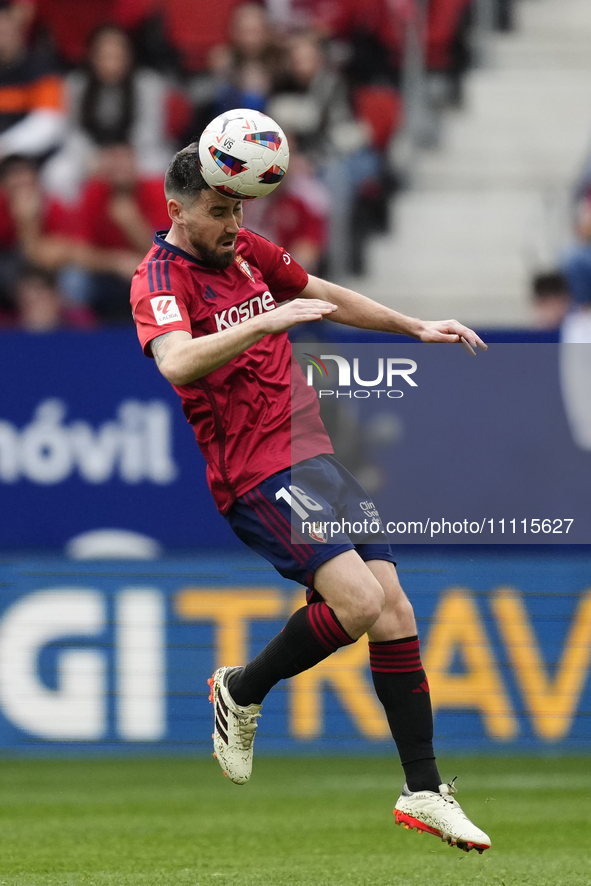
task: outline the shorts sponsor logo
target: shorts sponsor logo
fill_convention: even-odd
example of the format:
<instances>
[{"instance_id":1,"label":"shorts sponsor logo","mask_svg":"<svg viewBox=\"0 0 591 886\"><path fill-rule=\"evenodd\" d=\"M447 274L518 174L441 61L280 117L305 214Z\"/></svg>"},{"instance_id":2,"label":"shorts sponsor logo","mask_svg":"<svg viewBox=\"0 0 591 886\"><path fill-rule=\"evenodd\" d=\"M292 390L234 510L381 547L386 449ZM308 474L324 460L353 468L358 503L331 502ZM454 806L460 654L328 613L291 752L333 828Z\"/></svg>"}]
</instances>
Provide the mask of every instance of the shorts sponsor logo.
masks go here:
<instances>
[{"instance_id":1,"label":"shorts sponsor logo","mask_svg":"<svg viewBox=\"0 0 591 886\"><path fill-rule=\"evenodd\" d=\"M233 306L214 315L216 326L218 332L236 325L245 321L256 315L273 310L276 306L272 295L268 290L260 296L256 296L246 300L240 304Z\"/></svg>"},{"instance_id":2,"label":"shorts sponsor logo","mask_svg":"<svg viewBox=\"0 0 591 886\"><path fill-rule=\"evenodd\" d=\"M282 257L285 264L288 265L291 263L291 257L289 253L284 253Z\"/></svg>"},{"instance_id":3,"label":"shorts sponsor logo","mask_svg":"<svg viewBox=\"0 0 591 886\"><path fill-rule=\"evenodd\" d=\"M371 518L377 523L381 525L381 519L378 512L376 506L373 501L361 501L359 506L364 513L366 517Z\"/></svg>"},{"instance_id":4,"label":"shorts sponsor logo","mask_svg":"<svg viewBox=\"0 0 591 886\"><path fill-rule=\"evenodd\" d=\"M176 301L176 297L172 296L158 296L150 300L155 319L158 325L163 325L178 321L182 321L182 317Z\"/></svg>"}]
</instances>

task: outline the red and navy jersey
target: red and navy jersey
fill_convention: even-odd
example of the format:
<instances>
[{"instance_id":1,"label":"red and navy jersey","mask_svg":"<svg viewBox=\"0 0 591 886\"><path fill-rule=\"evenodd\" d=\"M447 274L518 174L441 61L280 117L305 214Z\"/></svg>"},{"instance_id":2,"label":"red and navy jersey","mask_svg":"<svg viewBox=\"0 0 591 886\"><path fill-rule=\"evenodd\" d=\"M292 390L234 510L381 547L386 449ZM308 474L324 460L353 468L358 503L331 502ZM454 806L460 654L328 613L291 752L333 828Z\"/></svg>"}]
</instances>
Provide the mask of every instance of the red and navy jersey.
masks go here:
<instances>
[{"instance_id":1,"label":"red and navy jersey","mask_svg":"<svg viewBox=\"0 0 591 886\"><path fill-rule=\"evenodd\" d=\"M189 384L174 387L182 399L182 406L206 461L208 482L218 509L225 514L236 499L274 473L300 461L333 450L319 415L318 401L314 389L308 386L297 361L293 360L287 332L269 335L218 369ZM139 338L145 354L152 357L150 342L162 334L181 329L196 337L221 332L264 312L277 309L277 303L297 296L308 283L307 273L286 251L244 228L238 234L235 261L225 270L212 269L156 234L153 247L135 273L131 288L131 301Z\"/></svg>"}]
</instances>

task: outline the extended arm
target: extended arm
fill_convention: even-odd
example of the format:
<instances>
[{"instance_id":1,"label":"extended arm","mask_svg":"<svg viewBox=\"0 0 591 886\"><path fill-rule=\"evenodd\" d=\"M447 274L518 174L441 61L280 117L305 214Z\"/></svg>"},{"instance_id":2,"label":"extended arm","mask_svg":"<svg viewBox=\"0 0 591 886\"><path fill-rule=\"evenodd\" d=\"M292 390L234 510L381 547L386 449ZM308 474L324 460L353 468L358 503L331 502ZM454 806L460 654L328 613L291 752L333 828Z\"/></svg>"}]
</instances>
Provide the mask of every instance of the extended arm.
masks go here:
<instances>
[{"instance_id":1,"label":"extended arm","mask_svg":"<svg viewBox=\"0 0 591 886\"><path fill-rule=\"evenodd\" d=\"M151 348L161 373L173 384L182 386L202 377L222 366L269 334L283 332L299 323L319 320L326 316L336 321L362 328L412 336L426 342L463 342L474 353L469 344L487 350L486 346L474 331L454 320L444 321L424 321L403 315L357 293L311 275L308 284L299 297L271 311L260 314L229 329L209 335L192 338L189 332L178 330L163 334L151 342Z\"/></svg>"},{"instance_id":2,"label":"extended arm","mask_svg":"<svg viewBox=\"0 0 591 886\"><path fill-rule=\"evenodd\" d=\"M163 334L151 342L151 348L160 371L173 385L185 385L219 368L269 334L282 332L301 322L318 320L336 310L336 306L324 300L298 298L271 311L262 313L228 329L209 335L192 338L190 332L178 330Z\"/></svg>"},{"instance_id":3,"label":"extended arm","mask_svg":"<svg viewBox=\"0 0 591 886\"><path fill-rule=\"evenodd\" d=\"M337 310L328 318L334 321L364 329L407 335L425 342L463 342L486 351L487 347L474 331L454 320L436 321L425 321L407 316L384 306L356 292L346 289L328 281L310 275L308 284L301 294L303 298L319 299L337 305Z\"/></svg>"}]
</instances>

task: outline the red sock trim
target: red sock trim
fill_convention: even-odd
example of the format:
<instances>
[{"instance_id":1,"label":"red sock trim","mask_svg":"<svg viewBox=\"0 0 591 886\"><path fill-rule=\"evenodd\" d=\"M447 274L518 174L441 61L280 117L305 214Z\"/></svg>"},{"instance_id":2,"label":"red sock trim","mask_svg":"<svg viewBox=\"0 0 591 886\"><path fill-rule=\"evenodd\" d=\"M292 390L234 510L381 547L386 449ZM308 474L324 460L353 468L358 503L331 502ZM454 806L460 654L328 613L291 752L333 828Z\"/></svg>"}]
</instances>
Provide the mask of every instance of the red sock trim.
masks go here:
<instances>
[{"instance_id":1,"label":"red sock trim","mask_svg":"<svg viewBox=\"0 0 591 886\"><path fill-rule=\"evenodd\" d=\"M349 645L354 642L344 630L340 624L335 614L325 602L322 601L317 603L313 603L307 606L306 613L309 625L316 639L326 650L334 651L343 646Z\"/></svg>"},{"instance_id":2,"label":"red sock trim","mask_svg":"<svg viewBox=\"0 0 591 886\"><path fill-rule=\"evenodd\" d=\"M411 640L395 641L388 643L375 643L369 642L370 662L371 671L382 673L406 673L423 670L420 655L420 645L417 637Z\"/></svg>"}]
</instances>

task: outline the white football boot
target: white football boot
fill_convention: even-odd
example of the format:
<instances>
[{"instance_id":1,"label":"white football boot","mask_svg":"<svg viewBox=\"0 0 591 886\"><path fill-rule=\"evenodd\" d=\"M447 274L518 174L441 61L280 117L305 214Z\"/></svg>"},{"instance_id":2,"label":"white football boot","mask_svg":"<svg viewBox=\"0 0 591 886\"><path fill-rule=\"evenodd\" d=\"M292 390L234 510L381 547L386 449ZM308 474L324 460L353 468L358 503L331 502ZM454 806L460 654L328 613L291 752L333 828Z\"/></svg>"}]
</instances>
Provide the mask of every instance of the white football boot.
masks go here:
<instances>
[{"instance_id":1,"label":"white football boot","mask_svg":"<svg viewBox=\"0 0 591 886\"><path fill-rule=\"evenodd\" d=\"M228 679L231 674L242 669L238 667L222 667L217 670L207 682L211 689L209 699L214 707L214 732L212 736L214 747L214 756L218 761L225 775L236 784L243 784L249 780L252 770L254 740L262 705L256 704L241 706L235 703L228 690Z\"/></svg>"},{"instance_id":2,"label":"white football boot","mask_svg":"<svg viewBox=\"0 0 591 886\"><path fill-rule=\"evenodd\" d=\"M453 783L439 785L439 793L426 790L410 792L406 784L394 808L395 822L411 830L416 828L419 833L424 832L440 837L442 841L468 852L475 848L480 854L492 844L489 837L469 820L458 803L452 796L457 791Z\"/></svg>"}]
</instances>

